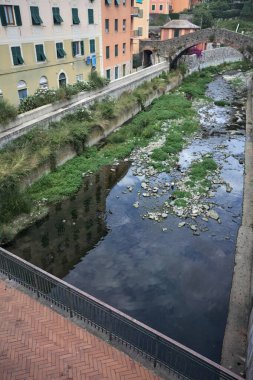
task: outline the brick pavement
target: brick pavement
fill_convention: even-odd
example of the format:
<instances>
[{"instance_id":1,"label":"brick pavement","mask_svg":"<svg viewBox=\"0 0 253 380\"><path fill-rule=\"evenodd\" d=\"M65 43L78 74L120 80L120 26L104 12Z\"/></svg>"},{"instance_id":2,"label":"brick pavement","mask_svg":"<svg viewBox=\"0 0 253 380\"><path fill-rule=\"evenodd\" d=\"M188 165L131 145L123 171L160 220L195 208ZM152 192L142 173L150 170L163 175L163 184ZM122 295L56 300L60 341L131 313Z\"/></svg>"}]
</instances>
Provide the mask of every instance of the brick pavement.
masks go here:
<instances>
[{"instance_id":1,"label":"brick pavement","mask_svg":"<svg viewBox=\"0 0 253 380\"><path fill-rule=\"evenodd\" d=\"M24 293L12 287L7 283L0 280L0 380L7 380L86 380L159 380L159 378L140 364L100 339L70 321Z\"/></svg>"}]
</instances>

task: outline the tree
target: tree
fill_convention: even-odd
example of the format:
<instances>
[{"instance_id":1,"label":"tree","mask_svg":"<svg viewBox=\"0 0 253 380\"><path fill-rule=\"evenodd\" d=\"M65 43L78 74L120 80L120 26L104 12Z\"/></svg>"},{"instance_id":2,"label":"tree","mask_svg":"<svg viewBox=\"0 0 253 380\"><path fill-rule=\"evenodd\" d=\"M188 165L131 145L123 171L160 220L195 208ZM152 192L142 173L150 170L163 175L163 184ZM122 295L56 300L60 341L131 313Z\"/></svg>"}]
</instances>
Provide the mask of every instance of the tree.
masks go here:
<instances>
[{"instance_id":1,"label":"tree","mask_svg":"<svg viewBox=\"0 0 253 380\"><path fill-rule=\"evenodd\" d=\"M213 18L211 13L209 9L206 8L201 5L199 5L193 9L193 23L200 26L201 28L205 28L212 27L213 23Z\"/></svg>"},{"instance_id":2,"label":"tree","mask_svg":"<svg viewBox=\"0 0 253 380\"><path fill-rule=\"evenodd\" d=\"M242 16L240 17L251 18L253 17L253 5L252 0L248 0L250 1L246 1L244 5L240 15Z\"/></svg>"}]
</instances>

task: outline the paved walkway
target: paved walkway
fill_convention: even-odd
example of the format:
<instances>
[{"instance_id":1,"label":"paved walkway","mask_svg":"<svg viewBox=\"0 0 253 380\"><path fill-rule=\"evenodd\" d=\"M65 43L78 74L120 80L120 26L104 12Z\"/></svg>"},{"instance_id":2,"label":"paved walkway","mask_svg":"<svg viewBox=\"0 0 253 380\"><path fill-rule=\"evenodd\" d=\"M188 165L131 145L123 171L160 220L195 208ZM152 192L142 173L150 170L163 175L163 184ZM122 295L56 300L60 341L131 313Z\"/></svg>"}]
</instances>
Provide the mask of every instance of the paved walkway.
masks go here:
<instances>
[{"instance_id":1,"label":"paved walkway","mask_svg":"<svg viewBox=\"0 0 253 380\"><path fill-rule=\"evenodd\" d=\"M123 353L112 347L110 345L79 327L55 312L24 293L10 286L4 282L0 280L0 380L7 380L66 380L105 380L131 380L159 380L159 378Z\"/></svg>"}]
</instances>

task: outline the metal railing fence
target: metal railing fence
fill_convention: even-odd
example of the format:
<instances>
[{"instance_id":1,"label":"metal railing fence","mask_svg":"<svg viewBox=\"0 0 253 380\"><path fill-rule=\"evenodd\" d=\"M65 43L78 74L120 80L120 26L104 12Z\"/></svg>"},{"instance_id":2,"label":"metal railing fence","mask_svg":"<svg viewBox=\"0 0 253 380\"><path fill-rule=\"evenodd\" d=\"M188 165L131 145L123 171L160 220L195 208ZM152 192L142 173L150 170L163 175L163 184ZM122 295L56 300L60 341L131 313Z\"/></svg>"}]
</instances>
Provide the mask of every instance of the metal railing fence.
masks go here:
<instances>
[{"instance_id":1,"label":"metal railing fence","mask_svg":"<svg viewBox=\"0 0 253 380\"><path fill-rule=\"evenodd\" d=\"M120 343L127 346L131 350L135 350L152 361L155 368L158 364L176 374L182 379L201 380L242 380L242 378L190 349L114 308L95 298L18 257L0 247L0 272L2 273L37 295L38 298L42 298L61 309L67 311L71 317L75 317L80 319L100 330L109 336L109 340L115 340Z\"/></svg>"}]
</instances>

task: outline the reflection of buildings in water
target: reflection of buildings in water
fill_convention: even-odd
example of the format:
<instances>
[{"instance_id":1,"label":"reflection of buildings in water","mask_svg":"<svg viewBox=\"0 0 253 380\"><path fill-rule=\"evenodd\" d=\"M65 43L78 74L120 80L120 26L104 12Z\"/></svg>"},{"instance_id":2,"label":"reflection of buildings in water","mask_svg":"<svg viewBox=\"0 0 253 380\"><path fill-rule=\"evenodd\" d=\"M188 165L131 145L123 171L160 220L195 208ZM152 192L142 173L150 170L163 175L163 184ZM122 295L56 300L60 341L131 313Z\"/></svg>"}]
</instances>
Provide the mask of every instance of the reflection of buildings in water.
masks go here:
<instances>
[{"instance_id":1,"label":"reflection of buildings in water","mask_svg":"<svg viewBox=\"0 0 253 380\"><path fill-rule=\"evenodd\" d=\"M66 200L51 207L49 214L46 218L38 222L30 228L19 235L15 241L7 247L7 249L60 278L64 277L69 271L108 231L105 223L106 197L111 189L125 174L129 167L129 163L122 163L111 170L111 166L106 166L101 169L99 173L90 175L84 178L83 185L77 194Z\"/></svg>"}]
</instances>

